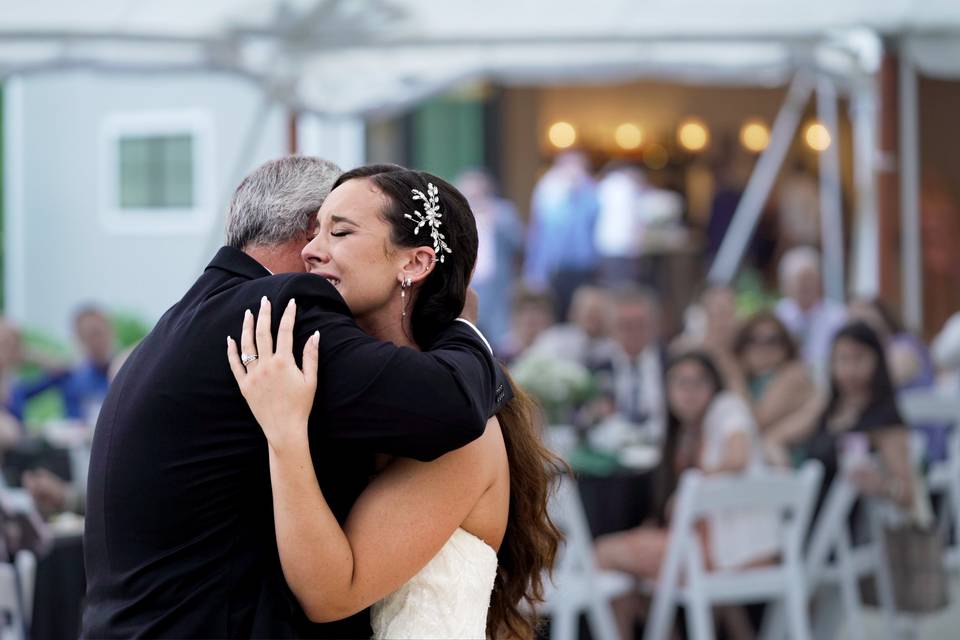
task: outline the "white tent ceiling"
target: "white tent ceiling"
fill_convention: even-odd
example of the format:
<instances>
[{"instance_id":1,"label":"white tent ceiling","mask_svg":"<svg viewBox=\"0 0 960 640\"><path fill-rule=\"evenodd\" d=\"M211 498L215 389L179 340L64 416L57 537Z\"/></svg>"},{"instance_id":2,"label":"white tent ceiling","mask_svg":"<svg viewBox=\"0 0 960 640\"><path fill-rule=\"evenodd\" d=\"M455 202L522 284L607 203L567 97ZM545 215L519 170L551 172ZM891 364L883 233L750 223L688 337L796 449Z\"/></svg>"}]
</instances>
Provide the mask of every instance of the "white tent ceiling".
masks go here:
<instances>
[{"instance_id":1,"label":"white tent ceiling","mask_svg":"<svg viewBox=\"0 0 960 640\"><path fill-rule=\"evenodd\" d=\"M944 58L936 47L955 47L960 29L960 3L955 0L811 0L796 2L761 0L549 0L487 0L482 3L415 0L0 0L0 75L77 67L136 72L218 69L239 73L262 83L276 99L317 112L356 113L401 106L469 78L494 78L504 81L605 81L654 76L702 82L781 84L798 66L815 66L845 78L873 70L879 56L876 35L912 35L919 63L936 65L937 74L960 74L960 56Z\"/></svg>"}]
</instances>

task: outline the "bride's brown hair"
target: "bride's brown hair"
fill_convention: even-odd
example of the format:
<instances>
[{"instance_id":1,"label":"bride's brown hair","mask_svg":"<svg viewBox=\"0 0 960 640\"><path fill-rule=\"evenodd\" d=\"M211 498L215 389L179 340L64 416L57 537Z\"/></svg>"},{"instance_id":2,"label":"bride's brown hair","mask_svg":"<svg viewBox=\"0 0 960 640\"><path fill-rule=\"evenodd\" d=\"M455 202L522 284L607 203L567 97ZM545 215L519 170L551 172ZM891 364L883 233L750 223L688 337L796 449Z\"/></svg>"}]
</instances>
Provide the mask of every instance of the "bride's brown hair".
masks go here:
<instances>
[{"instance_id":1,"label":"bride's brown hair","mask_svg":"<svg viewBox=\"0 0 960 640\"><path fill-rule=\"evenodd\" d=\"M552 569L562 535L550 518L547 507L553 480L566 466L542 444L540 413L529 396L514 384L514 397L498 414L509 464L510 482L510 501L507 528L498 555L498 566L487 623L487 637L533 638L536 627L535 605L543 601L543 578ZM439 191L442 226L440 230L451 251L421 284L411 314L413 338L421 348L428 348L434 336L461 315L477 254L478 240L475 219L467 201L457 189L439 177L393 165L382 164L361 167L340 175L333 188L351 179L368 179L387 198L381 216L392 226L391 241L401 247L433 246L427 228L414 235L415 223L403 216L421 208L422 203L412 199L413 188L425 192L431 182Z\"/></svg>"}]
</instances>

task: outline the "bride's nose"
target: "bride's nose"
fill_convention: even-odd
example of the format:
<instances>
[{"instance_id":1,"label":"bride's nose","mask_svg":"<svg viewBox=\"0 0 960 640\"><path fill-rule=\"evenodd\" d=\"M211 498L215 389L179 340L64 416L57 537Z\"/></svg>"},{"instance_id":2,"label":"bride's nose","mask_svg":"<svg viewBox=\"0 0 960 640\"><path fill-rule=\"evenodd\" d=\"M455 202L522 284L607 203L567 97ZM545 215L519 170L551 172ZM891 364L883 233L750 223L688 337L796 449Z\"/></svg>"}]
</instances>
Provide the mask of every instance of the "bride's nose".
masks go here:
<instances>
[{"instance_id":1,"label":"bride's nose","mask_svg":"<svg viewBox=\"0 0 960 640\"><path fill-rule=\"evenodd\" d=\"M301 252L301 256L308 270L314 265L318 265L326 263L330 261L329 254L321 244L321 234L318 235L305 245Z\"/></svg>"}]
</instances>

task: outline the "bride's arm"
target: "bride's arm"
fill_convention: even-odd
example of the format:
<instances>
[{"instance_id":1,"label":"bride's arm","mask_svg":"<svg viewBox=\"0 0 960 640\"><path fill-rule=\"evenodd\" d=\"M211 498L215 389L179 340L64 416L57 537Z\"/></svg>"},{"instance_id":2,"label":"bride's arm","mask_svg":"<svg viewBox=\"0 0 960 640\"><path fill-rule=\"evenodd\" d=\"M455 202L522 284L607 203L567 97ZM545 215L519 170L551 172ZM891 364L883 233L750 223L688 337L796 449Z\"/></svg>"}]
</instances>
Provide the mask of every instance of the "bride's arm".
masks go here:
<instances>
[{"instance_id":1,"label":"bride's arm","mask_svg":"<svg viewBox=\"0 0 960 640\"><path fill-rule=\"evenodd\" d=\"M254 344L253 316L245 317L242 344L245 353L259 353L259 360L244 369L232 340L227 348L232 370L268 441L277 540L285 578L309 618L317 623L339 619L360 611L400 587L426 565L468 515L491 482L500 432L494 419L481 438L428 464L402 459L392 464L363 492L342 529L327 504L317 482L308 444L307 423L316 383L316 339L309 340L304 351L304 372L298 368L292 357L292 330L295 307L289 306L282 318L275 355L269 330L269 310L262 307Z\"/></svg>"},{"instance_id":2,"label":"bride's arm","mask_svg":"<svg viewBox=\"0 0 960 640\"><path fill-rule=\"evenodd\" d=\"M369 485L352 509L342 530L329 508L317 483L307 446L280 452L271 450L270 461L278 545L285 578L309 618L316 623L342 619L364 609L402 586L432 559L469 514L490 483L491 473L484 469L484 459L496 458L487 453L493 438L501 436L494 422L479 440L429 463L399 458Z\"/></svg>"}]
</instances>

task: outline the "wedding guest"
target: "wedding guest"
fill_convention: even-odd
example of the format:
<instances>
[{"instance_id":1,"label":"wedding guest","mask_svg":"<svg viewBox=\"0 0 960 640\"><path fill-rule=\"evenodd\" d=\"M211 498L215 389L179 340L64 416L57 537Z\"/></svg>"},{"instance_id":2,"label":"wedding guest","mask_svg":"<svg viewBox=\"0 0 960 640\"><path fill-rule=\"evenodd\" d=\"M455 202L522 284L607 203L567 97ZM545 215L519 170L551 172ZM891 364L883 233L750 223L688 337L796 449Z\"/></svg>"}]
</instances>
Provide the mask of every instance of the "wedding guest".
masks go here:
<instances>
[{"instance_id":1,"label":"wedding guest","mask_svg":"<svg viewBox=\"0 0 960 640\"><path fill-rule=\"evenodd\" d=\"M531 347L530 352L561 359L573 361L590 368L599 363L607 362L617 348L610 336L613 319L611 307L611 296L607 290L590 285L586 285L576 290L570 309L569 322L551 327L543 332Z\"/></svg>"},{"instance_id":2,"label":"wedding guest","mask_svg":"<svg viewBox=\"0 0 960 640\"><path fill-rule=\"evenodd\" d=\"M685 322L684 332L670 343L670 353L675 355L696 349L708 352L720 370L725 380L730 381L739 375L739 366L734 350L734 344L738 329L736 302L736 294L731 287L724 285L708 285L700 294L695 303L690 306L684 314Z\"/></svg>"},{"instance_id":3,"label":"wedding guest","mask_svg":"<svg viewBox=\"0 0 960 640\"><path fill-rule=\"evenodd\" d=\"M960 311L950 316L932 342L930 351L935 364L941 375L937 383L950 391L960 391Z\"/></svg>"},{"instance_id":4,"label":"wedding guest","mask_svg":"<svg viewBox=\"0 0 960 640\"><path fill-rule=\"evenodd\" d=\"M111 322L103 310L95 306L85 306L76 311L73 321L75 337L84 358L74 368L57 371L48 371L38 379L17 385L11 393L11 413L22 420L26 404L30 399L49 389L56 389L62 396L66 417L91 423L95 421L109 384L108 373L111 362L115 354L115 339Z\"/></svg>"},{"instance_id":5,"label":"wedding guest","mask_svg":"<svg viewBox=\"0 0 960 640\"><path fill-rule=\"evenodd\" d=\"M81 491L43 467L24 471L21 478L22 487L31 495L41 515L46 519L58 514L68 512L82 515L85 510L85 497Z\"/></svg>"},{"instance_id":6,"label":"wedding guest","mask_svg":"<svg viewBox=\"0 0 960 640\"><path fill-rule=\"evenodd\" d=\"M814 392L813 382L803 361L799 358L796 345L783 323L770 311L761 311L747 319L737 335L733 349L739 364L740 377L731 379L731 387L748 401L762 436L780 421L799 409L810 399Z\"/></svg>"},{"instance_id":7,"label":"wedding guest","mask_svg":"<svg viewBox=\"0 0 960 640\"><path fill-rule=\"evenodd\" d=\"M567 151L558 155L551 166L535 186L532 201L530 226L528 231L524 269L524 279L527 286L540 291L551 290L557 306L557 317L566 318L575 289L591 281L597 266L597 254L594 239L598 207L595 181L590 174L588 157L582 151Z\"/></svg>"},{"instance_id":8,"label":"wedding guest","mask_svg":"<svg viewBox=\"0 0 960 640\"><path fill-rule=\"evenodd\" d=\"M651 277L650 268L644 269L645 237L647 228L652 225L678 220L683 212L683 199L675 192L657 188L649 183L645 173L633 164L617 163L608 168L597 189L599 208L595 240L600 262L600 273L604 284L610 286L649 281Z\"/></svg>"},{"instance_id":9,"label":"wedding guest","mask_svg":"<svg viewBox=\"0 0 960 640\"><path fill-rule=\"evenodd\" d=\"M592 367L601 385L612 397L615 411L642 430L650 439L657 440L663 438L666 418L664 397L663 374L666 357L665 349L660 337L660 309L658 297L649 289L632 287L617 290L614 294L614 308L613 336L616 347L608 361Z\"/></svg>"},{"instance_id":10,"label":"wedding guest","mask_svg":"<svg viewBox=\"0 0 960 640\"><path fill-rule=\"evenodd\" d=\"M484 170L474 169L465 172L458 178L457 186L467 199L475 215L479 242L477 259L471 282L479 297L478 325L488 339L495 345L502 344L510 329L510 309L514 293L514 284L517 279L517 259L523 247L525 229L512 202L497 196L496 187L490 174Z\"/></svg>"},{"instance_id":11,"label":"wedding guest","mask_svg":"<svg viewBox=\"0 0 960 640\"><path fill-rule=\"evenodd\" d=\"M696 469L705 474L741 473L763 467L762 452L757 444L756 427L749 408L738 395L725 390L719 371L707 353L694 351L673 358L666 370L667 430L661 463L656 472L655 508L653 518L641 527L600 537L596 543L596 558L600 568L629 572L643 579L656 580L665 556L670 534L671 513L680 477L687 469ZM752 511L723 514L709 521L701 538L708 568L732 569L770 562L778 548L778 522L773 514ZM636 599L628 596L615 604L623 638L632 638L633 620L639 609ZM742 610L727 610L723 616L729 632L736 638L749 634L749 624Z\"/></svg>"},{"instance_id":12,"label":"wedding guest","mask_svg":"<svg viewBox=\"0 0 960 640\"><path fill-rule=\"evenodd\" d=\"M858 298L848 304L848 313L851 319L863 321L875 331L883 344L893 384L898 393L908 391L933 388L936 384L936 372L930 351L922 340L911 332L906 330L892 309L878 298ZM923 435L925 443L925 458L929 461L939 461L945 459L947 454L947 437L949 433L949 424L935 423L911 424L912 429Z\"/></svg>"},{"instance_id":13,"label":"wedding guest","mask_svg":"<svg viewBox=\"0 0 960 640\"><path fill-rule=\"evenodd\" d=\"M811 246L795 247L783 255L779 265L779 276L781 291L785 297L778 302L775 309L777 315L790 331L800 348L801 353L816 378L822 377L824 367L829 355L831 342L836 332L846 322L846 312L842 305L824 298L822 292L822 280L819 252Z\"/></svg>"},{"instance_id":14,"label":"wedding guest","mask_svg":"<svg viewBox=\"0 0 960 640\"><path fill-rule=\"evenodd\" d=\"M510 362L533 346L540 336L554 325L554 305L551 297L547 294L521 289L516 294L513 303L510 331L502 342L496 349L497 354L506 362Z\"/></svg>"},{"instance_id":15,"label":"wedding guest","mask_svg":"<svg viewBox=\"0 0 960 640\"><path fill-rule=\"evenodd\" d=\"M854 322L842 328L835 337L829 362L830 387L827 392L817 393L805 406L778 425L776 430L768 434L767 439L778 442L782 447L802 445L807 456L819 460L824 466L825 474L821 500L844 460L856 459L849 476L863 494L885 498L904 509L912 506L913 495L909 432L897 408L895 390L886 361L884 348L876 333L864 322ZM880 463L870 462L864 454L875 453Z\"/></svg>"}]
</instances>

